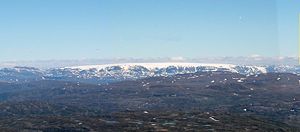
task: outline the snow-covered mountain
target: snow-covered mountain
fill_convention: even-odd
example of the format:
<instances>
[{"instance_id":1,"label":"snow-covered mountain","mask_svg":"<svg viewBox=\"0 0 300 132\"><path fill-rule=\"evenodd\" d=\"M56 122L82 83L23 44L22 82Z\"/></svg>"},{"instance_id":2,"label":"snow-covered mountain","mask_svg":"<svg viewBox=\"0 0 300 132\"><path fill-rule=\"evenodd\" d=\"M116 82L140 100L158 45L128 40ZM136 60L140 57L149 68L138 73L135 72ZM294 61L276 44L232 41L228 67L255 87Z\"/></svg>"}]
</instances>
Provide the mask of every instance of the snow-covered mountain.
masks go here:
<instances>
[{"instance_id":1,"label":"snow-covered mountain","mask_svg":"<svg viewBox=\"0 0 300 132\"><path fill-rule=\"evenodd\" d=\"M138 78L142 77L161 76L166 76L178 74L193 73L197 72L218 71L226 71L244 74L253 74L266 73L266 69L264 67L252 66L240 66L228 64L214 64L192 63L125 63L123 64L119 64L97 65L92 65L84 66L70 67L64 68L62 69L67 69L71 71L75 74L78 74L80 70L81 71L88 71L91 73L95 73L97 74L93 74L98 77L102 77L107 75L114 76L122 76L126 78Z\"/></svg>"},{"instance_id":2,"label":"snow-covered mountain","mask_svg":"<svg viewBox=\"0 0 300 132\"><path fill-rule=\"evenodd\" d=\"M48 79L53 80L76 81L84 81L101 83L106 82L111 82L123 80L130 80L148 77L159 76L168 76L178 74L193 73L197 72L218 71L225 71L237 73L250 75L255 74L265 73L267 72L265 67L253 66L240 66L228 64L214 64L192 63L126 63L122 64L116 64L96 65L92 65L72 67L68 67L51 69L43 70L35 68L26 67L22 67L6 68L0 69L0 80L8 82L23 82L35 80L41 80Z\"/></svg>"},{"instance_id":3,"label":"snow-covered mountain","mask_svg":"<svg viewBox=\"0 0 300 132\"><path fill-rule=\"evenodd\" d=\"M124 63L122 64L117 64L95 65L90 65L71 67L56 68L43 70L35 68L25 67L4 68L0 69L0 81L11 82L22 82L40 80L51 80L74 81L82 82L103 83L112 82L126 80L132 80L149 77L160 76L170 76L178 74L183 74L190 73L215 71L230 72L242 74L247 75L252 75L265 73L272 72L282 72L300 74L300 66L247 66L243 65L221 64L215 64L193 63Z\"/></svg>"}]
</instances>

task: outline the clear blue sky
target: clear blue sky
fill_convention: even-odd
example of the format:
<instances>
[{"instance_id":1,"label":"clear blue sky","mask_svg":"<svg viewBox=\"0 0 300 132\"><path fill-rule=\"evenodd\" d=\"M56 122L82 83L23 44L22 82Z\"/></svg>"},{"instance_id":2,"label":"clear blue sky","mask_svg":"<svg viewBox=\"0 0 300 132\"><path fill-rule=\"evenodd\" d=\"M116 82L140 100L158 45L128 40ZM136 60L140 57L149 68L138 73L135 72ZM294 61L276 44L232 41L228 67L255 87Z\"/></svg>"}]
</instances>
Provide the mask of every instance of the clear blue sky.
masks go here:
<instances>
[{"instance_id":1,"label":"clear blue sky","mask_svg":"<svg viewBox=\"0 0 300 132\"><path fill-rule=\"evenodd\" d=\"M297 34L298 14L300 11L300 0L255 0L0 0L0 61L23 60L73 59L96 58L126 58L133 57L137 58L158 57L176 57L180 56L192 58L216 56L247 56L255 54L266 56L275 56L282 55L286 56L297 55Z\"/></svg>"}]
</instances>

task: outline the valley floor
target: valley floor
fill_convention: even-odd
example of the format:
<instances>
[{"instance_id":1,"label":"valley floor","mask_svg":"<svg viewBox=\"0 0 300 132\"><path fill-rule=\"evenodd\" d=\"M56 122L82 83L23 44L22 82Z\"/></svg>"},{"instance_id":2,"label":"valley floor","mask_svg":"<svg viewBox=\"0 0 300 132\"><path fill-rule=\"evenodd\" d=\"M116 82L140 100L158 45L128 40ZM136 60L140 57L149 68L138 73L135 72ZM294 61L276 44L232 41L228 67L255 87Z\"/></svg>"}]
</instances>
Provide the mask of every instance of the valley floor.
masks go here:
<instances>
[{"instance_id":1,"label":"valley floor","mask_svg":"<svg viewBox=\"0 0 300 132\"><path fill-rule=\"evenodd\" d=\"M26 132L78 132L93 131L97 132L136 131L149 131L172 132L176 131L180 132L185 131L211 131L224 132L228 131L245 132L259 131L264 132L272 131L285 132L296 132L300 131L300 86L299 84L300 76L294 74L280 73L271 73L247 76L236 73L224 72L207 72L203 73L182 74L166 77L153 77L142 79L129 81L125 81L102 85L73 82L47 80L41 81L34 81L23 83L0 83L0 131L9 132L21 131Z\"/></svg>"}]
</instances>

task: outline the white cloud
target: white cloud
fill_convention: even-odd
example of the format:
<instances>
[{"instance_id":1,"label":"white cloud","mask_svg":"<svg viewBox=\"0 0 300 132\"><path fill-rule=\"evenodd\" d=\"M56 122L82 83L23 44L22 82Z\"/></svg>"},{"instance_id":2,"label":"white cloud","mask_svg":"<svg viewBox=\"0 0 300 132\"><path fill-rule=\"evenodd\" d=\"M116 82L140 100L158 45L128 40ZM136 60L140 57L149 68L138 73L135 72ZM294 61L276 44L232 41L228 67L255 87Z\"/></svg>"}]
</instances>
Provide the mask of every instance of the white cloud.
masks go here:
<instances>
[{"instance_id":1,"label":"white cloud","mask_svg":"<svg viewBox=\"0 0 300 132\"><path fill-rule=\"evenodd\" d=\"M187 60L183 57L171 57L171 59L170 57L171 61L183 61Z\"/></svg>"},{"instance_id":2,"label":"white cloud","mask_svg":"<svg viewBox=\"0 0 300 132\"><path fill-rule=\"evenodd\" d=\"M250 55L251 58L258 58L263 56L256 54Z\"/></svg>"}]
</instances>

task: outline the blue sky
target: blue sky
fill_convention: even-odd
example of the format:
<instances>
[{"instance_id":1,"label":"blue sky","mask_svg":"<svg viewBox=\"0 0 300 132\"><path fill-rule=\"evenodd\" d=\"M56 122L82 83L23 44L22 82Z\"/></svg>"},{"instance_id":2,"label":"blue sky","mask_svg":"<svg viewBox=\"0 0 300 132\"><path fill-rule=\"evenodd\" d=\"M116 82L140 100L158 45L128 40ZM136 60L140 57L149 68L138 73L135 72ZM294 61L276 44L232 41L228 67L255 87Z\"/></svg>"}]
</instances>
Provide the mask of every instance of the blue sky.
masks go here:
<instances>
[{"instance_id":1,"label":"blue sky","mask_svg":"<svg viewBox=\"0 0 300 132\"><path fill-rule=\"evenodd\" d=\"M298 17L300 1L295 0L184 0L75 0L0 0L0 61L27 60L71 59L100 58L130 58L183 57L191 58L225 56L248 56L256 54L264 56L297 56L298 27Z\"/></svg>"}]
</instances>

